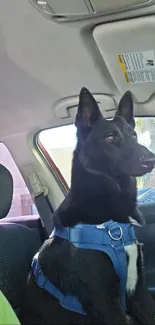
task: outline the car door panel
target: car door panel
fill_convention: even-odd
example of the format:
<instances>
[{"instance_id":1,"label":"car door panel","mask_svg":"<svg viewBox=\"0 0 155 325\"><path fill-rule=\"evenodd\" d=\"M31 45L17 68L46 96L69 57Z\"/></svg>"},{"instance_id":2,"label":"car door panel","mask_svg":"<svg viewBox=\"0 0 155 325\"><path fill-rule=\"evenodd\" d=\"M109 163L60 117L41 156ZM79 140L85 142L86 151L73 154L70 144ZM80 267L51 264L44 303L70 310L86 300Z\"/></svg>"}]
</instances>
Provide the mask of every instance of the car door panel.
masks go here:
<instances>
[{"instance_id":1,"label":"car door panel","mask_svg":"<svg viewBox=\"0 0 155 325\"><path fill-rule=\"evenodd\" d=\"M155 250L155 202L150 202L152 203L145 203L139 204L140 211L142 212L146 220L146 225L142 227L135 227L137 238L139 242L144 244L143 250L144 254L145 268L145 272L146 280L149 290L154 298L155 298L155 256L154 258Z\"/></svg>"}]
</instances>

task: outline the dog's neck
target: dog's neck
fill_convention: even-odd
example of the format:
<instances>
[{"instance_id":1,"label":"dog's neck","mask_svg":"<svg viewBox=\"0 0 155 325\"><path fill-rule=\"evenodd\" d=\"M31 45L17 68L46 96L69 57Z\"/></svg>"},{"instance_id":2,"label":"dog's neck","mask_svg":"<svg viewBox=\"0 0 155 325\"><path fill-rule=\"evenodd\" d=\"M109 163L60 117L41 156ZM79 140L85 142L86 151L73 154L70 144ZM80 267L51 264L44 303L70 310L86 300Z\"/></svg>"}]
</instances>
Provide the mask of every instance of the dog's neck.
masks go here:
<instances>
[{"instance_id":1,"label":"dog's neck","mask_svg":"<svg viewBox=\"0 0 155 325\"><path fill-rule=\"evenodd\" d=\"M129 222L128 218L130 215L134 219L136 207L136 182L135 178L123 175L117 175L115 178L110 175L92 173L84 169L76 156L74 156L73 163L71 188L68 195L60 206L55 215L55 219L56 223L66 226L73 226L79 223L100 224L112 219L118 222Z\"/></svg>"}]
</instances>

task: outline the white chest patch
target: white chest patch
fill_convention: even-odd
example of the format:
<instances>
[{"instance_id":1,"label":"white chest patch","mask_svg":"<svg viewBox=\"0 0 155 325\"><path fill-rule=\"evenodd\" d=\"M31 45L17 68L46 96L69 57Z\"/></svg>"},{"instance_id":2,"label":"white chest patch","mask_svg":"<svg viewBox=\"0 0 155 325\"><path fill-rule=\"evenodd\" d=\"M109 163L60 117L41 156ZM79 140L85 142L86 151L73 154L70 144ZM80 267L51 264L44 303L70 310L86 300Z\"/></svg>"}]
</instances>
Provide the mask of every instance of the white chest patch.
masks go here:
<instances>
[{"instance_id":1,"label":"white chest patch","mask_svg":"<svg viewBox=\"0 0 155 325\"><path fill-rule=\"evenodd\" d=\"M136 244L132 244L125 247L125 250L129 260L128 261L127 279L126 290L128 295L132 295L134 292L135 291L138 278L137 262L138 254L138 249Z\"/></svg>"}]
</instances>

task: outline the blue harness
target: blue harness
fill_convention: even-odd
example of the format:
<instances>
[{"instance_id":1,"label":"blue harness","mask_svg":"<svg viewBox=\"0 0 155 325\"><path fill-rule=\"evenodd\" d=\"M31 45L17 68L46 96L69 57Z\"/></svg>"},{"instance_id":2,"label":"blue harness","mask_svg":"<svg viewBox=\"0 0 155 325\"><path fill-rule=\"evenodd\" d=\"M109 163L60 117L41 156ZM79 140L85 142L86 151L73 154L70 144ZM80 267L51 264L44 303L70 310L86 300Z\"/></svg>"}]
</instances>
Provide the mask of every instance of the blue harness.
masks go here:
<instances>
[{"instance_id":1,"label":"blue harness","mask_svg":"<svg viewBox=\"0 0 155 325\"><path fill-rule=\"evenodd\" d=\"M101 251L107 254L111 260L113 264L115 270L120 280L121 291L122 295L121 298L122 306L122 310L126 313L126 293L127 271L127 259L125 250L125 246L127 246L136 243L136 238L134 229L132 225L128 223L129 224L118 223L111 220L101 225L90 225L84 224L78 225L73 228L68 228L56 229L56 227L49 238L60 237L69 241L76 247L79 248L89 249ZM71 311L86 315L86 314L79 300L74 296L68 295L64 295L60 290L55 287L53 283L47 279L41 270L40 266L38 262L38 255L37 253L33 260L32 265L32 271L35 278L35 282L39 287L44 289L57 298L62 306L67 309Z\"/></svg>"}]
</instances>

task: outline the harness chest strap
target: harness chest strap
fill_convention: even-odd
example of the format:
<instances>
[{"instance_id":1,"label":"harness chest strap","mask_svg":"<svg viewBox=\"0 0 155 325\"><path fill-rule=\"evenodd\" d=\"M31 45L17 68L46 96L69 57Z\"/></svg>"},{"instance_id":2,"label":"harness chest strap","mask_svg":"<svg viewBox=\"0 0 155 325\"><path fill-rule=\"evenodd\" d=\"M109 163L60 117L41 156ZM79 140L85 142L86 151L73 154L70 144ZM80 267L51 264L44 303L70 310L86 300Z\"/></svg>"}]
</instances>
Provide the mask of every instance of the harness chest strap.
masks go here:
<instances>
[{"instance_id":1,"label":"harness chest strap","mask_svg":"<svg viewBox=\"0 0 155 325\"><path fill-rule=\"evenodd\" d=\"M126 309L126 293L127 271L127 261L125 249L124 247L132 244L136 242L136 238L134 229L131 224L124 224L115 222L111 221L107 222L102 225L78 225L73 228L68 228L54 229L50 237L51 238L57 236L69 240L75 247L80 248L90 249L102 251L108 255L112 262L115 270L120 280L121 292L122 296L122 308L125 313ZM36 283L40 287L46 290L58 299L61 305L65 308L78 313L86 314L81 304L77 298L69 295L65 295L52 284L44 275L41 270L39 265L37 256L35 256L32 263L32 268Z\"/></svg>"}]
</instances>

